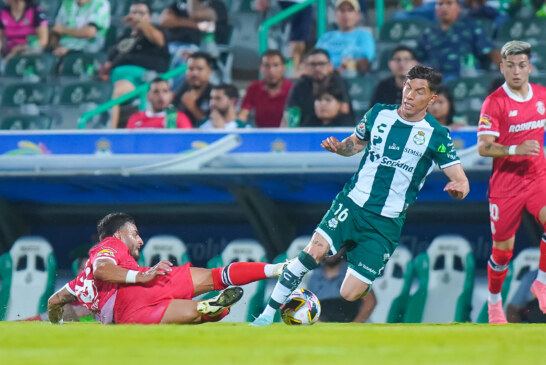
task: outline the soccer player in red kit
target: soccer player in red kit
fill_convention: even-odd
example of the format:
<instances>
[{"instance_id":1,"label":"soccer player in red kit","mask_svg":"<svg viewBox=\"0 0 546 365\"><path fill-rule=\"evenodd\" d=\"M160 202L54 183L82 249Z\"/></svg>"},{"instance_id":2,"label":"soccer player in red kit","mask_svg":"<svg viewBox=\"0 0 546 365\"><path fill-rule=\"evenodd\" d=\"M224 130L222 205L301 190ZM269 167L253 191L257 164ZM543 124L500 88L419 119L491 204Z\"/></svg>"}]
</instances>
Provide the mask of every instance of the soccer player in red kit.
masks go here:
<instances>
[{"instance_id":1,"label":"soccer player in red kit","mask_svg":"<svg viewBox=\"0 0 546 365\"><path fill-rule=\"evenodd\" d=\"M139 267L137 263L143 243L133 218L124 213L112 213L103 218L99 223L97 228L101 242L90 250L86 267L77 277L51 296L48 302L48 310L49 320L53 323L61 322L64 305L71 302L78 301L98 316L102 323L137 323L144 324L167 323L199 323L219 320L229 313L229 307L237 302L242 296L243 290L238 287L227 287L233 285L241 285L268 278L279 276L285 263L275 265L257 262L236 262L221 268L209 269L192 267L191 264L175 267L168 261L162 261L151 268ZM191 300L194 296L220 289L226 289L215 298L199 301Z\"/></svg>"},{"instance_id":2,"label":"soccer player in red kit","mask_svg":"<svg viewBox=\"0 0 546 365\"><path fill-rule=\"evenodd\" d=\"M492 252L488 264L488 285L489 289L488 304L489 323L507 323L502 304L501 289L506 276L509 262L512 256L516 232L519 226L524 208L546 229L546 161L543 148L546 116L546 88L541 86L529 83L529 75L532 69L530 62L531 45L520 41L510 41L504 45L501 51L502 58L501 69L506 81L503 85L487 97L482 107L478 130L478 148L481 156L493 157L493 172L490 180L489 191L490 218L493 242ZM531 288L532 293L537 297L541 311L546 312L546 234L543 234L540 246L540 258L538 275Z\"/></svg>"}]
</instances>

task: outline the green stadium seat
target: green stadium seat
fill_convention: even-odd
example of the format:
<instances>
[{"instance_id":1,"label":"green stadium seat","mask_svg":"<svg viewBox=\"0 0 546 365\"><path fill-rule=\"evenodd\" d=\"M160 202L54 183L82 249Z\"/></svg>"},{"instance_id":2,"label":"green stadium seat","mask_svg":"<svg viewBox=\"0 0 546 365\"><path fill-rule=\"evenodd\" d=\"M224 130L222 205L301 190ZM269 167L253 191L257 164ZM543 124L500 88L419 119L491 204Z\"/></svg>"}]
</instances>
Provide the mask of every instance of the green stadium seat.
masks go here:
<instances>
[{"instance_id":1,"label":"green stadium seat","mask_svg":"<svg viewBox=\"0 0 546 365\"><path fill-rule=\"evenodd\" d=\"M503 44L506 42L513 40L520 40L529 42L533 45L544 44L545 42L544 34L546 33L546 19L542 18L531 18L527 19L514 19L506 21L499 30L497 37L497 41Z\"/></svg>"},{"instance_id":2,"label":"green stadium seat","mask_svg":"<svg viewBox=\"0 0 546 365\"><path fill-rule=\"evenodd\" d=\"M377 76L370 74L366 74L366 75L353 78L348 78L347 81L349 85L349 94L351 98L353 110L355 114L355 120L360 121L364 114L371 107L370 102L376 85L378 82Z\"/></svg>"},{"instance_id":3,"label":"green stadium seat","mask_svg":"<svg viewBox=\"0 0 546 365\"><path fill-rule=\"evenodd\" d=\"M69 84L62 87L60 94L59 104L64 105L79 105L85 103L101 104L111 99L112 90L112 86L110 83L97 81L88 81L86 82L78 82Z\"/></svg>"},{"instance_id":4,"label":"green stadium seat","mask_svg":"<svg viewBox=\"0 0 546 365\"><path fill-rule=\"evenodd\" d=\"M538 269L538 264L540 256L540 249L537 247L530 247L525 249L524 249L511 261L505 281L504 281L501 293L505 314L508 305L517 291L521 283L521 280L526 273ZM486 300L477 319L477 323L488 323L487 302Z\"/></svg>"},{"instance_id":5,"label":"green stadium seat","mask_svg":"<svg viewBox=\"0 0 546 365\"><path fill-rule=\"evenodd\" d=\"M90 78L97 74L100 69L102 63L101 60L101 55L94 53L73 52L68 54L61 60L61 65L60 76L69 77L86 78Z\"/></svg>"},{"instance_id":6,"label":"green stadium seat","mask_svg":"<svg viewBox=\"0 0 546 365\"><path fill-rule=\"evenodd\" d=\"M475 263L471 247L468 241L459 235L443 235L435 238L431 243L426 252L418 255L413 264L415 274L418 280L418 290L410 296L404 319L404 323L437 323L466 322L470 320L471 303L474 283Z\"/></svg>"},{"instance_id":7,"label":"green stadium seat","mask_svg":"<svg viewBox=\"0 0 546 365\"><path fill-rule=\"evenodd\" d=\"M2 92L1 105L4 107L19 107L24 105L33 104L39 106L45 106L51 104L54 94L54 88L44 83L14 83L6 86Z\"/></svg>"},{"instance_id":8,"label":"green stadium seat","mask_svg":"<svg viewBox=\"0 0 546 365\"><path fill-rule=\"evenodd\" d=\"M53 294L57 267L52 248L48 241L42 237L36 236L26 236L17 240L9 251L0 257L0 275L2 286L0 293L0 320L21 320L47 311L47 300Z\"/></svg>"},{"instance_id":9,"label":"green stadium seat","mask_svg":"<svg viewBox=\"0 0 546 365\"><path fill-rule=\"evenodd\" d=\"M431 26L433 23L429 21L421 19L406 19L404 20L392 20L386 21L380 29L379 38L379 43L391 43L395 45L402 43L411 46L415 46L419 38L425 29Z\"/></svg>"},{"instance_id":10,"label":"green stadium seat","mask_svg":"<svg viewBox=\"0 0 546 365\"><path fill-rule=\"evenodd\" d=\"M47 19L51 27L53 24L56 16L60 7L62 0L39 0L39 4ZM120 0L115 0L118 1Z\"/></svg>"},{"instance_id":11,"label":"green stadium seat","mask_svg":"<svg viewBox=\"0 0 546 365\"><path fill-rule=\"evenodd\" d=\"M487 74L474 77L462 77L447 82L445 86L450 89L454 98L455 108L458 111L475 111L479 112L484 101L488 94L488 89L494 76Z\"/></svg>"},{"instance_id":12,"label":"green stadium seat","mask_svg":"<svg viewBox=\"0 0 546 365\"><path fill-rule=\"evenodd\" d=\"M237 239L229 243L224 249L221 254L208 261L207 268L215 268L225 266L233 262L266 262L266 254L262 245L255 240L247 239ZM223 320L225 322L250 322L261 313L264 303L264 296L266 280L260 281L244 285L244 294L240 301L234 305L231 309L230 315ZM217 295L210 292L210 296Z\"/></svg>"},{"instance_id":13,"label":"green stadium seat","mask_svg":"<svg viewBox=\"0 0 546 365\"><path fill-rule=\"evenodd\" d=\"M189 262L190 262L187 252L187 248L183 241L176 237L171 235L157 235L150 238L143 247L139 261L140 266L151 267L163 260L169 261L176 266L181 266Z\"/></svg>"},{"instance_id":14,"label":"green stadium seat","mask_svg":"<svg viewBox=\"0 0 546 365\"><path fill-rule=\"evenodd\" d=\"M18 55L8 60L4 72L4 77L19 78L28 77L32 75L43 79L54 74L57 61L56 57L50 54L44 53L42 54Z\"/></svg>"},{"instance_id":15,"label":"green stadium seat","mask_svg":"<svg viewBox=\"0 0 546 365\"><path fill-rule=\"evenodd\" d=\"M369 322L376 323L401 323L408 303L412 279L412 254L405 246L399 245L389 260L381 276L374 281L372 288L377 300L377 304L369 318Z\"/></svg>"},{"instance_id":16,"label":"green stadium seat","mask_svg":"<svg viewBox=\"0 0 546 365\"><path fill-rule=\"evenodd\" d=\"M7 117L3 119L0 125L0 130L23 130L46 129L50 129L53 121L52 117L45 115L13 115Z\"/></svg>"},{"instance_id":17,"label":"green stadium seat","mask_svg":"<svg viewBox=\"0 0 546 365\"><path fill-rule=\"evenodd\" d=\"M159 14L160 13L166 8L170 6L173 2L172 0L149 0L150 7L153 13Z\"/></svg>"}]
</instances>

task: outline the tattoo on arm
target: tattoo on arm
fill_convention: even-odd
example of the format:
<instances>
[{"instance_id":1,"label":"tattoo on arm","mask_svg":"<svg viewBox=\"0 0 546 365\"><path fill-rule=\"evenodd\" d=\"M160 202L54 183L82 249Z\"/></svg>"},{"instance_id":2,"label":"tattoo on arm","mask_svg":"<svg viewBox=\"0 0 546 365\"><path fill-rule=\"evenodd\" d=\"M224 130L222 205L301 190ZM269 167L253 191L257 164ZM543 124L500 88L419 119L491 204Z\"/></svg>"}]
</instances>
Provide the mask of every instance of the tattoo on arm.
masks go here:
<instances>
[{"instance_id":1,"label":"tattoo on arm","mask_svg":"<svg viewBox=\"0 0 546 365\"><path fill-rule=\"evenodd\" d=\"M348 139L345 141L344 142L339 150L340 154L346 155L350 155L354 154L354 144L352 140Z\"/></svg>"}]
</instances>

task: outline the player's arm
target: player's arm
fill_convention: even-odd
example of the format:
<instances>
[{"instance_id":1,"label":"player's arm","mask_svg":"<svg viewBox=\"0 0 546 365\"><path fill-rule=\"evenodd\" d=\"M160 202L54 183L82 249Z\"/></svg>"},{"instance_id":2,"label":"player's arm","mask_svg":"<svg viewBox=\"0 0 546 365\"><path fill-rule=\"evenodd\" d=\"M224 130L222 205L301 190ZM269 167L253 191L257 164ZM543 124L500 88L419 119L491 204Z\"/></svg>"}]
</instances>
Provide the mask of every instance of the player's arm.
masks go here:
<instances>
[{"instance_id":1,"label":"player's arm","mask_svg":"<svg viewBox=\"0 0 546 365\"><path fill-rule=\"evenodd\" d=\"M163 260L151 268L144 272L126 269L117 265L113 260L106 258L98 258L93 265L93 275L95 279L98 279L106 282L118 284L146 283L154 279L158 276L167 275L171 270L172 265L169 261Z\"/></svg>"},{"instance_id":2,"label":"player's arm","mask_svg":"<svg viewBox=\"0 0 546 365\"><path fill-rule=\"evenodd\" d=\"M352 156L362 151L366 146L368 142L360 139L354 133L340 142L337 138L332 136L322 141L321 146L325 149L331 152L336 153L342 156Z\"/></svg>"},{"instance_id":3,"label":"player's arm","mask_svg":"<svg viewBox=\"0 0 546 365\"><path fill-rule=\"evenodd\" d=\"M443 171L449 179L451 181L444 187L444 191L448 191L449 195L456 199L464 199L468 195L469 191L469 182L463 169L460 163L449 166L443 169Z\"/></svg>"},{"instance_id":4,"label":"player's arm","mask_svg":"<svg viewBox=\"0 0 546 365\"><path fill-rule=\"evenodd\" d=\"M485 135L478 135L478 150L480 155L486 157L503 157L512 155L529 156L538 156L540 152L540 145L538 141L534 140L527 140L520 144L510 146L501 144L496 142L497 136L485 134Z\"/></svg>"},{"instance_id":5,"label":"player's arm","mask_svg":"<svg viewBox=\"0 0 546 365\"><path fill-rule=\"evenodd\" d=\"M63 308L65 304L72 303L78 299L73 295L64 287L58 291L51 296L48 301L48 316L51 323L56 324L60 323L63 316Z\"/></svg>"}]
</instances>

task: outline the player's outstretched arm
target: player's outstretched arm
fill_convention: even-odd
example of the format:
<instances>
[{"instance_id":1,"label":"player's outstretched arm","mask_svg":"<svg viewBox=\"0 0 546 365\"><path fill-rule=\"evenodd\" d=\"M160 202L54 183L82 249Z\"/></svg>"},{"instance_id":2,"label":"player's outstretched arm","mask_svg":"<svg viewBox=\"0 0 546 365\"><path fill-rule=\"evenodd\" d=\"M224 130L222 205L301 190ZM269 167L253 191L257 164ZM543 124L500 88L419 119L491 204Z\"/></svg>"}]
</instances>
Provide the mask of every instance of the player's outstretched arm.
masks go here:
<instances>
[{"instance_id":1,"label":"player's outstretched arm","mask_svg":"<svg viewBox=\"0 0 546 365\"><path fill-rule=\"evenodd\" d=\"M366 147L367 142L360 139L353 133L352 135L346 138L341 142L335 137L329 137L321 142L321 146L328 151L344 156L351 156L356 154L362 151Z\"/></svg>"},{"instance_id":2,"label":"player's outstretched arm","mask_svg":"<svg viewBox=\"0 0 546 365\"><path fill-rule=\"evenodd\" d=\"M538 156L540 152L540 145L538 141L534 140L527 140L518 145L509 146L500 144L496 142L496 137L492 135L480 135L478 138L478 148L480 156L489 157L503 157L511 155L530 156Z\"/></svg>"},{"instance_id":3,"label":"player's outstretched arm","mask_svg":"<svg viewBox=\"0 0 546 365\"><path fill-rule=\"evenodd\" d=\"M63 309L64 305L73 302L78 299L73 295L64 287L58 291L51 296L48 301L48 316L51 323L56 324L60 323L63 317Z\"/></svg>"},{"instance_id":4,"label":"player's outstretched arm","mask_svg":"<svg viewBox=\"0 0 546 365\"><path fill-rule=\"evenodd\" d=\"M460 163L445 168L443 171L450 180L450 182L444 187L444 191L448 191L449 195L456 199L464 199L468 195L469 191L469 182Z\"/></svg>"},{"instance_id":5,"label":"player's outstretched arm","mask_svg":"<svg viewBox=\"0 0 546 365\"><path fill-rule=\"evenodd\" d=\"M93 274L94 278L107 282L119 284L145 283L154 279L158 276L167 275L171 270L172 265L169 261L163 260L151 268L144 272L126 269L119 266L110 259L97 259L93 266Z\"/></svg>"}]
</instances>

